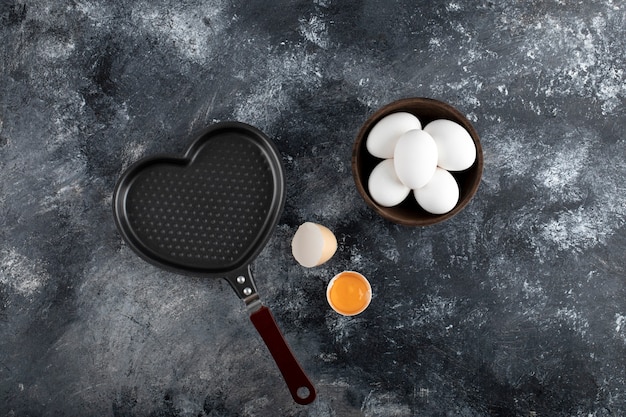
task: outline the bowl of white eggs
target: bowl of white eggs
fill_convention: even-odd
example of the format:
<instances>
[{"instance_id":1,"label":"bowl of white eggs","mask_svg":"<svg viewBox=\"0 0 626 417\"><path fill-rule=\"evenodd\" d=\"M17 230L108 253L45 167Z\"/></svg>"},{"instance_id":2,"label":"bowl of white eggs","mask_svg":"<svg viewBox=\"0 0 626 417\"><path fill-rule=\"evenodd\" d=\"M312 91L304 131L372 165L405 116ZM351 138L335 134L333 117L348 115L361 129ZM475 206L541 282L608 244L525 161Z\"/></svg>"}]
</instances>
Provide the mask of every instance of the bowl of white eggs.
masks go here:
<instances>
[{"instance_id":1,"label":"bowl of white eggs","mask_svg":"<svg viewBox=\"0 0 626 417\"><path fill-rule=\"evenodd\" d=\"M447 220L462 210L470 201L477 191L482 176L483 164L482 148L477 132L465 116L449 104L431 98L409 98L396 101L383 107L370 116L361 128L355 141L352 156L352 170L357 190L368 205L384 218L398 224L410 226L427 226Z\"/></svg>"}]
</instances>

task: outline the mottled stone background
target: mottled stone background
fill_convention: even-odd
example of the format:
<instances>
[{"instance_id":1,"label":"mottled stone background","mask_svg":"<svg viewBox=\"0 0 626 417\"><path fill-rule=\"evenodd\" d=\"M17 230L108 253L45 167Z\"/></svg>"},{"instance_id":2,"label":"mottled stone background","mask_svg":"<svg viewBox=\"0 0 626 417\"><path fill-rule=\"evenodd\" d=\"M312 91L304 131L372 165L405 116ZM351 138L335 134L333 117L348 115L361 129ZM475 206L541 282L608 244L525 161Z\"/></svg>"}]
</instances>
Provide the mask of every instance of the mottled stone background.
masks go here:
<instances>
[{"instance_id":1,"label":"mottled stone background","mask_svg":"<svg viewBox=\"0 0 626 417\"><path fill-rule=\"evenodd\" d=\"M626 414L626 74L626 2L619 0L449 1L81 0L1 0L0 19L0 416L621 416ZM288 189L286 208L269 244L253 264L258 286L291 346L318 389L318 399L310 406L295 405L240 301L225 282L177 276L144 263L123 243L112 221L111 192L122 170L140 157L160 152L182 153L195 131L221 120L238 120L257 126L275 140L285 163ZM427 228L404 228L379 219L358 196L350 172L351 145L362 122L379 107L398 98L424 95L451 103L469 117L481 136L486 162L481 187L468 208L449 221ZM356 269L370 278L375 296L368 310L355 318L340 317L327 307L323 292L331 276L344 269ZM306 270L292 259L289 243L298 225L306 220L320 222L336 232L340 248L330 263Z\"/></svg>"}]
</instances>

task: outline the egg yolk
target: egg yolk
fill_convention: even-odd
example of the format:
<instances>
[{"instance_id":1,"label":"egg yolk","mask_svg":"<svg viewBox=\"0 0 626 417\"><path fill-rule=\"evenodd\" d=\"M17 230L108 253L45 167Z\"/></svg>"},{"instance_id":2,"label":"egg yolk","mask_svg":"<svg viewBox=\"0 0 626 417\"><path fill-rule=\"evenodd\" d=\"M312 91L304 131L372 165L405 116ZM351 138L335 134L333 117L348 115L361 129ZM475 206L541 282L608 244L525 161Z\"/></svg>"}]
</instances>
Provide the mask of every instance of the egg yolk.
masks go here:
<instances>
[{"instance_id":1,"label":"egg yolk","mask_svg":"<svg viewBox=\"0 0 626 417\"><path fill-rule=\"evenodd\" d=\"M364 309L368 304L371 298L371 291L366 281L360 276L356 274L348 272L344 272L337 277L329 291L329 300L333 307L339 312L346 315L355 314Z\"/></svg>"}]
</instances>

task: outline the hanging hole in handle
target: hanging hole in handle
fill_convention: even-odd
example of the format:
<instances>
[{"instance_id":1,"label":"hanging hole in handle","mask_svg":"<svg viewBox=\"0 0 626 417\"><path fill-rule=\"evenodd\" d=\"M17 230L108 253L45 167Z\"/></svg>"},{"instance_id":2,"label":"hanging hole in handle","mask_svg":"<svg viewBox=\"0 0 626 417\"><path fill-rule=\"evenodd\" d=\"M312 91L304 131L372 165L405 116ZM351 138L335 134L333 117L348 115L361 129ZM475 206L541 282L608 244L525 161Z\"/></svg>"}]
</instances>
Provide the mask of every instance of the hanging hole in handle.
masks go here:
<instances>
[{"instance_id":1,"label":"hanging hole in handle","mask_svg":"<svg viewBox=\"0 0 626 417\"><path fill-rule=\"evenodd\" d=\"M308 399L311 394L311 392L309 388L305 386L302 386L297 389L296 394L298 398L304 400Z\"/></svg>"}]
</instances>

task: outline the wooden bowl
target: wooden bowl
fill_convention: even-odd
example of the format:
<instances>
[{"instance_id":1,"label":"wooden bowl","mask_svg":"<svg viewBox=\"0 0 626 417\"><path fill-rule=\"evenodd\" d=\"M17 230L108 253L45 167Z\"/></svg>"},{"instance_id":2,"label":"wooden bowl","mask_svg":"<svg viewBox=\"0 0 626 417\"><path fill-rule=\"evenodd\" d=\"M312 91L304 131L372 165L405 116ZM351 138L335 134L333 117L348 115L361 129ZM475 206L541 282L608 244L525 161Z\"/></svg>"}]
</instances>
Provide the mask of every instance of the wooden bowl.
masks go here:
<instances>
[{"instance_id":1,"label":"wooden bowl","mask_svg":"<svg viewBox=\"0 0 626 417\"><path fill-rule=\"evenodd\" d=\"M478 133L464 115L451 106L443 102L428 98L408 98L393 102L383 107L370 116L361 128L354 143L352 157L352 171L357 190L368 205L383 218L395 223L408 226L429 226L447 220L461 211L469 202L475 194L480 183L483 167L483 155ZM460 187L460 194L458 203L451 211L440 215L428 213L418 205L412 193L399 205L391 207L385 207L378 204L372 199L367 188L368 179L374 167L383 160L371 155L366 148L366 139L373 126L384 117L395 112L407 112L416 116L423 126L436 119L448 119L461 125L469 132L476 146L477 153L475 163L466 170L458 172L451 172Z\"/></svg>"}]
</instances>

